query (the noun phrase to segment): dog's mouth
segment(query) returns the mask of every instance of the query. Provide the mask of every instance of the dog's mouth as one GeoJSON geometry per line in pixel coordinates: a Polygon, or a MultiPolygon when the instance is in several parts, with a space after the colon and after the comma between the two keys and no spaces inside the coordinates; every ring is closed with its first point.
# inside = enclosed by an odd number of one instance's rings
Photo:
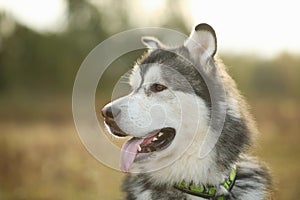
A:
{"type": "Polygon", "coordinates": [[[170,146],[175,137],[176,133],[175,129],[170,127],[166,127],[157,131],[144,138],[140,138],[134,137],[126,142],[123,146],[122,149],[120,163],[121,170],[124,172],[128,172],[130,167],[135,160],[137,156],[146,156],[154,152],[161,151],[165,149],[170,146]]]}
{"type": "Polygon", "coordinates": [[[171,128],[163,128],[157,133],[150,137],[144,139],[144,140],[138,147],[138,153],[148,153],[156,151],[164,150],[165,149],[170,145],[173,140],[175,136],[175,129],[171,128]]]}

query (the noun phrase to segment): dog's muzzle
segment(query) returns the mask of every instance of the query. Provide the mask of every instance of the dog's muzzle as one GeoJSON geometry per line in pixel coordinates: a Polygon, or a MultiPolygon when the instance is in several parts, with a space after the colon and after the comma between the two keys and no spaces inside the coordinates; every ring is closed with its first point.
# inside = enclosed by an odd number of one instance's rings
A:
{"type": "MultiPolygon", "coordinates": [[[[120,161],[120,167],[123,172],[128,172],[133,162],[137,161],[141,161],[148,158],[152,153],[161,151],[169,147],[174,139],[176,134],[176,130],[171,127],[166,127],[157,129],[150,132],[142,137],[133,137],[124,143],[122,147],[120,161]]],[[[104,107],[101,111],[106,126],[113,135],[121,137],[129,136],[129,134],[125,133],[117,124],[115,119],[121,114],[121,110],[115,107],[111,107],[111,103],[104,107]]]]}
{"type": "Polygon", "coordinates": [[[101,113],[104,118],[104,121],[107,126],[110,130],[111,133],[119,137],[124,137],[129,136],[124,132],[123,132],[117,124],[114,119],[120,114],[121,110],[120,110],[117,108],[112,108],[112,106],[108,105],[101,110],[101,113]]]}

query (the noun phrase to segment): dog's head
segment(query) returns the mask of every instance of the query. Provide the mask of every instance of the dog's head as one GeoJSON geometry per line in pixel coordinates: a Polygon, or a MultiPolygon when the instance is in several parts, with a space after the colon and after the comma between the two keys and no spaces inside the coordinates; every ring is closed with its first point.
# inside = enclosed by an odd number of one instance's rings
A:
{"type": "Polygon", "coordinates": [[[121,155],[121,170],[127,172],[133,169],[153,170],[155,166],[163,167],[168,164],[174,161],[184,153],[189,153],[196,150],[192,145],[196,140],[198,145],[203,140],[209,125],[211,98],[206,79],[214,74],[214,57],[217,45],[215,32],[208,24],[199,24],[193,31],[188,39],[183,46],[175,48],[167,47],[155,38],[146,37],[142,39],[143,43],[151,50],[136,65],[133,69],[130,81],[132,88],[131,93],[108,104],[102,110],[102,114],[105,119],[105,125],[112,134],[119,137],[132,136],[132,138],[123,145],[121,155]]]}

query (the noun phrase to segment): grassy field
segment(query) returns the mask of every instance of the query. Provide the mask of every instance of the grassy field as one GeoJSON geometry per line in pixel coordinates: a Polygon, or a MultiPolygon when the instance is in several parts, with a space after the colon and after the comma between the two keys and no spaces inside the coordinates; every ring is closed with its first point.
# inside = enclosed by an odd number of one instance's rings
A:
{"type": "Polygon", "coordinates": [[[9,123],[1,124],[0,145],[0,156],[1,160],[0,165],[0,199],[59,199],[63,200],[68,199],[121,199],[121,194],[119,190],[119,186],[122,178],[122,174],[103,166],[89,154],[81,143],[72,123],[60,124],[58,125],[45,122],[24,124],[14,123],[9,123]]]}
{"type": "MultiPolygon", "coordinates": [[[[105,167],[90,155],[81,143],[72,121],[68,120],[59,123],[54,121],[42,120],[28,122],[10,121],[1,120],[0,125],[1,130],[0,137],[0,200],[37,199],[53,199],[57,200],[76,199],[80,200],[83,199],[122,199],[123,195],[119,189],[123,176],[120,172],[105,167]]],[[[299,143],[300,137],[299,132],[300,112],[300,108],[296,101],[272,102],[274,103],[258,102],[252,102],[253,112],[257,119],[261,133],[258,139],[258,143],[253,152],[263,160],[266,161],[272,170],[275,180],[277,186],[276,199],[297,199],[300,195],[299,187],[300,183],[299,159],[300,147],[299,143]]]]}

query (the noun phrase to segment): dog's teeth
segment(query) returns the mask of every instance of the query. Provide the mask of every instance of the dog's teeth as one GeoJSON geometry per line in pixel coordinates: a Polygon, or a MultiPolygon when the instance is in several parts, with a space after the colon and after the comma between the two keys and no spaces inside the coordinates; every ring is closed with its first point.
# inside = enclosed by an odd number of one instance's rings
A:
{"type": "Polygon", "coordinates": [[[138,151],[139,153],[142,149],[139,144],[138,146],[138,151]]]}
{"type": "Polygon", "coordinates": [[[157,141],[159,139],[156,137],[151,140],[153,141],[157,141]]]}
{"type": "Polygon", "coordinates": [[[161,131],[158,135],[158,137],[161,137],[163,134],[161,131]]]}

